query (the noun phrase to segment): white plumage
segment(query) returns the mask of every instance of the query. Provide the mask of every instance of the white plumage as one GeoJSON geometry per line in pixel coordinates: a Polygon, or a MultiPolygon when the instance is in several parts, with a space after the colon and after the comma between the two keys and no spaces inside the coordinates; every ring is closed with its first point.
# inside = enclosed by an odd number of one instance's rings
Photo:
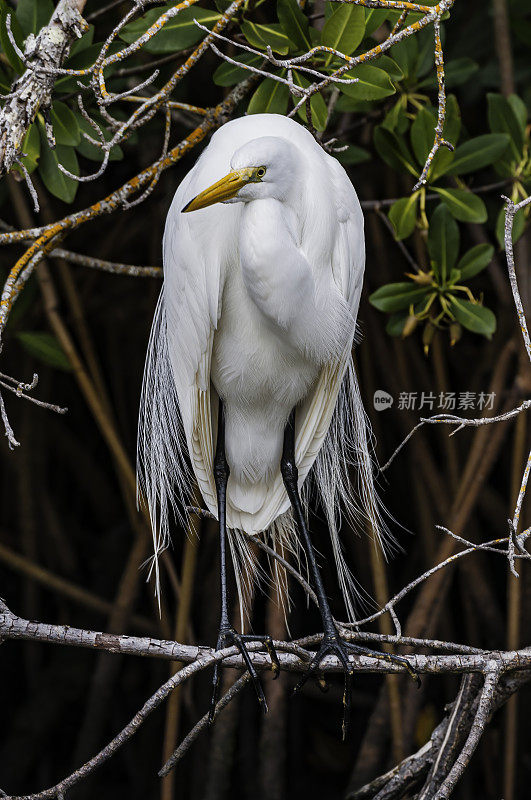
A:
{"type": "Polygon", "coordinates": [[[146,364],[139,427],[139,484],[148,502],[153,526],[156,556],[168,542],[170,506],[179,514],[190,498],[192,486],[191,466],[207,509],[218,516],[213,467],[219,395],[223,400],[226,424],[226,453],[230,471],[227,493],[227,521],[238,576],[255,571],[247,537],[265,532],[297,555],[299,548],[280,471],[283,432],[291,410],[296,407],[296,459],[301,487],[313,466],[315,485],[324,507],[334,546],[340,583],[351,616],[354,583],[342,556],[337,531],[341,504],[351,516],[361,511],[378,537],[381,526],[374,489],[365,418],[351,359],[365,260],[362,212],[355,192],[342,166],[322,149],[305,127],[281,115],[252,115],[227,123],[213,135],[211,142],[177,189],[167,217],[163,248],[164,284],[153,327],[146,364]],[[186,214],[181,211],[199,194],[231,172],[248,171],[264,168],[263,178],[248,181],[233,198],[186,214]],[[353,461],[358,469],[358,491],[350,490],[348,470],[353,461]]]}

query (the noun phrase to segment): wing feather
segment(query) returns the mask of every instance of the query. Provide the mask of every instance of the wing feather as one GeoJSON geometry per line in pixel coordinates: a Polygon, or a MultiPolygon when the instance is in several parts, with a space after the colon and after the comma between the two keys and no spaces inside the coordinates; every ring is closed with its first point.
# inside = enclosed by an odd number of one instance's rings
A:
{"type": "Polygon", "coordinates": [[[213,448],[210,369],[214,333],[218,322],[221,305],[223,254],[208,245],[205,232],[216,228],[220,216],[234,218],[234,207],[215,207],[189,216],[180,213],[188,197],[195,192],[201,181],[200,161],[177,190],[167,218],[163,248],[164,276],[164,302],[167,319],[166,333],[168,350],[183,428],[193,469],[206,505],[212,513],[216,513],[216,495],[213,477],[213,448]]]}

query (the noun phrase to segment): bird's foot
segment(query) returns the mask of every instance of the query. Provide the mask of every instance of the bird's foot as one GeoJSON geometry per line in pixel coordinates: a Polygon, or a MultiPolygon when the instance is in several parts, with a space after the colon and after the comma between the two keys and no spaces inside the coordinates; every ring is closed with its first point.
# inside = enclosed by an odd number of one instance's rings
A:
{"type": "Polygon", "coordinates": [[[326,691],[327,683],[323,674],[319,674],[319,667],[324,658],[329,655],[335,655],[343,668],[344,676],[343,711],[342,729],[343,739],[346,738],[350,720],[351,700],[351,680],[354,670],[352,665],[349,661],[349,652],[350,644],[341,638],[336,629],[325,632],[319,648],[306,670],[294,688],[293,693],[299,692],[310,677],[317,677],[320,688],[326,691]]]}
{"type": "Polygon", "coordinates": [[[299,691],[310,677],[317,677],[320,688],[326,690],[328,685],[323,673],[319,673],[319,667],[324,658],[329,655],[335,655],[343,669],[344,678],[342,734],[345,741],[350,722],[351,702],[351,681],[354,670],[353,664],[349,660],[349,654],[365,655],[384,660],[390,663],[397,664],[405,668],[409,675],[416,680],[420,687],[420,679],[417,672],[412,668],[407,659],[397,655],[373,650],[344,640],[336,629],[332,629],[324,634],[320,647],[312,659],[307,669],[293,690],[294,694],[299,691]]]}
{"type": "MultiPolygon", "coordinates": [[[[271,668],[276,679],[279,675],[280,669],[280,663],[271,636],[267,635],[240,634],[231,626],[222,626],[219,632],[216,651],[232,645],[237,647],[242,657],[254,687],[260,707],[267,714],[267,705],[259,677],[253,664],[246,646],[246,642],[261,642],[271,659],[271,668]]],[[[209,724],[213,723],[219,694],[220,666],[219,662],[215,664],[212,687],[212,694],[209,712],[209,724]]]]}
{"type": "Polygon", "coordinates": [[[397,665],[405,669],[408,674],[416,683],[420,689],[421,681],[419,674],[411,665],[407,658],[391,653],[374,650],[348,641],[347,645],[350,653],[369,656],[377,659],[386,661],[389,663],[397,665]]]}

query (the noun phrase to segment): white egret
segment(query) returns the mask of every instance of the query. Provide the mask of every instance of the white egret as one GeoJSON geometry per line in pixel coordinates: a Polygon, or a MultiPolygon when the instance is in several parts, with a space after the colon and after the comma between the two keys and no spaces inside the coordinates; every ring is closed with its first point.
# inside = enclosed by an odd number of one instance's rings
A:
{"type": "MultiPolygon", "coordinates": [[[[351,668],[347,653],[361,650],[341,640],[326,597],[306,523],[307,492],[300,493],[311,471],[327,517],[341,586],[349,614],[353,613],[354,582],[342,554],[337,528],[340,505],[352,516],[361,515],[378,537],[382,528],[373,483],[365,418],[351,359],[365,261],[363,216],[355,190],[339,161],[327,154],[306,129],[291,119],[270,113],[240,118],[223,125],[177,189],[167,217],[163,247],[164,283],[152,331],[145,372],[139,430],[140,485],[149,505],[155,538],[155,557],[168,543],[169,511],[190,503],[192,479],[190,465],[207,508],[219,519],[221,558],[221,622],[217,646],[238,645],[263,704],[263,694],[244,642],[249,638],[270,642],[268,637],[241,637],[231,626],[228,615],[226,573],[226,541],[232,552],[240,594],[242,580],[257,570],[249,545],[249,536],[270,536],[274,545],[297,555],[303,547],[319,600],[325,636],[307,674],[315,673],[326,653],[336,654],[344,667],[348,703],[351,668]],[[360,503],[352,498],[347,471],[353,461],[358,470],[360,503]]],[[[218,672],[216,668],[211,713],[216,699],[218,672]]]]}

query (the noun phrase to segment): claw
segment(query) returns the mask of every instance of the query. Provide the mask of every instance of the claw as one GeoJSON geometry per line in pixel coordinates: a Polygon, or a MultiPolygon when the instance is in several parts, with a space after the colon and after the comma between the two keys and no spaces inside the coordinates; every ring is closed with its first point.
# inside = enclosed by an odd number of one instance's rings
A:
{"type": "Polygon", "coordinates": [[[416,670],[412,667],[407,658],[391,653],[376,651],[351,642],[347,642],[346,645],[349,651],[353,653],[370,656],[381,660],[385,660],[389,663],[401,666],[416,683],[419,689],[421,685],[421,680],[419,675],[416,670]]]}
{"type": "MultiPolygon", "coordinates": [[[[343,740],[345,739],[348,731],[350,719],[351,697],[351,678],[354,671],[352,666],[349,662],[348,653],[348,643],[344,642],[338,633],[335,632],[325,633],[319,649],[311,661],[307,669],[298,682],[293,690],[293,694],[299,692],[309,678],[315,676],[321,663],[325,656],[330,654],[336,656],[343,668],[344,676],[343,711],[342,728],[343,740]]],[[[318,685],[325,691],[329,687],[322,673],[320,673],[317,678],[318,685]]]]}
{"type": "Polygon", "coordinates": [[[399,665],[420,685],[420,677],[405,657],[390,653],[375,651],[357,644],[343,640],[339,633],[331,632],[324,635],[319,649],[312,659],[306,671],[301,677],[293,690],[293,694],[298,693],[309,678],[315,676],[320,689],[325,692],[328,688],[328,684],[323,673],[317,674],[320,665],[325,656],[330,654],[336,656],[343,668],[344,678],[343,705],[342,734],[345,741],[349,729],[351,706],[351,678],[355,671],[349,660],[349,653],[361,655],[366,655],[399,665]]]}
{"type": "Polygon", "coordinates": [[[350,723],[351,697],[351,680],[352,670],[349,674],[345,673],[343,699],[343,708],[342,731],[342,740],[345,741],[347,736],[350,723]]]}
{"type": "Polygon", "coordinates": [[[280,673],[280,663],[277,652],[273,643],[272,637],[268,635],[262,636],[248,635],[244,635],[241,637],[243,641],[261,641],[263,644],[271,660],[271,669],[273,673],[273,679],[277,679],[280,673]]]}
{"type": "MultiPolygon", "coordinates": [[[[232,644],[237,647],[243,659],[246,668],[249,673],[259,704],[265,714],[268,710],[265,697],[259,677],[249,655],[245,642],[258,641],[263,644],[271,660],[271,668],[274,674],[274,678],[278,677],[280,670],[280,663],[271,637],[249,634],[243,635],[238,633],[231,627],[222,627],[219,633],[216,649],[220,650],[232,644]]],[[[214,669],[211,700],[208,719],[209,726],[213,724],[219,692],[220,666],[217,662],[214,669]]]]}

